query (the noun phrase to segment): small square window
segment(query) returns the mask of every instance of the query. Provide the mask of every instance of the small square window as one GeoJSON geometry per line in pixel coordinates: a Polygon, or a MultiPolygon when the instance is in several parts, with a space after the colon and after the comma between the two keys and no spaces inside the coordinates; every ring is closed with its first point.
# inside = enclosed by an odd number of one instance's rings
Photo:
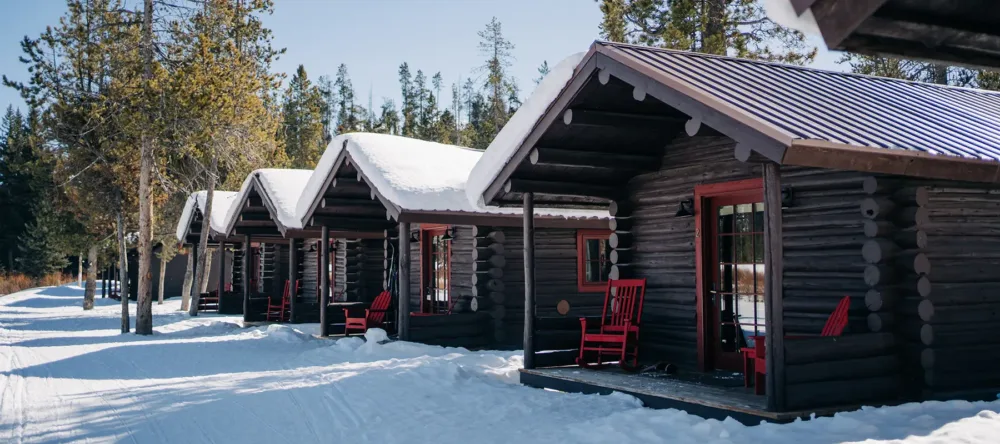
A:
{"type": "Polygon", "coordinates": [[[612,232],[605,230],[582,230],[577,232],[577,258],[578,290],[582,292],[601,292],[605,291],[611,267],[609,256],[611,249],[608,240],[612,232]]]}

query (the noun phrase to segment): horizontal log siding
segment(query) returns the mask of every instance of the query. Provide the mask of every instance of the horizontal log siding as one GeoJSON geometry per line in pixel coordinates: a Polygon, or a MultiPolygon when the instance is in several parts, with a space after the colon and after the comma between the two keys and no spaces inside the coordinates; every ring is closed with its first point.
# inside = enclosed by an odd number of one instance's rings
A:
{"type": "Polygon", "coordinates": [[[451,242],[450,254],[451,274],[451,284],[450,295],[452,303],[452,311],[458,313],[470,312],[469,303],[473,295],[472,288],[472,250],[474,246],[474,239],[471,226],[453,226],[453,238],[451,242]]]}
{"type": "Polygon", "coordinates": [[[347,264],[346,255],[346,241],[343,239],[336,239],[334,243],[333,282],[333,287],[331,291],[331,299],[338,301],[343,301],[345,293],[347,289],[347,281],[346,268],[347,264]]]}
{"type": "Polygon", "coordinates": [[[463,313],[459,314],[420,316],[410,316],[410,340],[427,344],[453,347],[482,348],[492,345],[492,331],[489,315],[483,313],[463,313]]]}
{"type": "Polygon", "coordinates": [[[318,261],[319,255],[319,239],[306,239],[302,244],[303,254],[300,262],[302,269],[302,282],[300,288],[300,302],[310,302],[317,303],[319,291],[318,275],[319,269],[318,261]],[[314,247],[317,251],[308,251],[314,247]]]}
{"type": "MultiPolygon", "coordinates": [[[[551,318],[571,320],[568,328],[564,322],[556,323],[557,327],[549,328],[540,322],[536,326],[536,352],[543,352],[558,349],[579,349],[579,317],[600,316],[604,297],[604,292],[580,292],[577,283],[577,229],[535,228],[535,265],[536,317],[541,318],[551,318]],[[553,330],[557,336],[575,333],[577,339],[571,343],[550,343],[543,339],[543,329],[553,330]],[[567,315],[559,315],[557,306],[562,299],[570,303],[567,315]]],[[[502,228],[505,235],[504,300],[504,323],[503,346],[519,346],[523,341],[524,319],[524,269],[523,228],[502,228]]]]}
{"type": "Polygon", "coordinates": [[[888,288],[868,299],[890,308],[893,316],[870,319],[872,325],[883,325],[900,336],[900,349],[909,394],[918,399],[948,398],[951,393],[994,393],[1000,384],[1000,373],[994,364],[1000,361],[1000,341],[995,334],[1000,326],[1000,188],[990,185],[881,176],[867,178],[866,188],[885,215],[881,247],[900,284],[895,288],[888,288]]]}
{"type": "Polygon", "coordinates": [[[622,208],[631,207],[634,211],[616,215],[623,218],[631,218],[631,260],[625,263],[616,264],[621,278],[647,278],[647,287],[640,334],[640,360],[644,362],[666,361],[690,368],[697,367],[696,281],[695,270],[695,217],[675,217],[681,201],[693,198],[694,186],[763,177],[760,165],[738,162],[734,157],[734,142],[724,137],[691,137],[681,136],[668,146],[659,171],[637,176],[629,182],[629,201],[622,208]]]}
{"type": "Polygon", "coordinates": [[[365,258],[361,262],[363,265],[363,272],[364,292],[361,300],[365,302],[370,303],[383,291],[384,239],[365,239],[360,241],[362,248],[362,252],[365,258]]]}

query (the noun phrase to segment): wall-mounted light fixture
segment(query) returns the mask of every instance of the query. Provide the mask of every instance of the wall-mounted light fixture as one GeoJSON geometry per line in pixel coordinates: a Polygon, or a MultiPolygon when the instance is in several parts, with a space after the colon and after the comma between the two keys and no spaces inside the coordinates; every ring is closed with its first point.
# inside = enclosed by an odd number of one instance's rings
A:
{"type": "Polygon", "coordinates": [[[694,216],[694,198],[688,198],[680,202],[677,212],[675,213],[675,217],[689,217],[694,216]]]}
{"type": "Polygon", "coordinates": [[[789,186],[784,186],[781,190],[781,208],[788,208],[794,205],[794,194],[793,189],[789,186]]]}
{"type": "Polygon", "coordinates": [[[419,237],[418,239],[417,233],[411,231],[409,239],[411,243],[419,242],[419,237]]]}
{"type": "Polygon", "coordinates": [[[443,234],[442,239],[442,240],[447,241],[451,241],[454,239],[453,235],[453,231],[451,227],[450,227],[445,230],[444,236],[443,234]]]}

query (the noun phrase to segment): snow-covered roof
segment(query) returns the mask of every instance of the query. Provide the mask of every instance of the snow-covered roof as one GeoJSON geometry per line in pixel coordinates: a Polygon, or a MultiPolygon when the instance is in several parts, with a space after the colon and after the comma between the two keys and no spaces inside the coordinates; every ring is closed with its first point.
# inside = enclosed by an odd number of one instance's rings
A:
{"type": "MultiPolygon", "coordinates": [[[[211,217],[210,230],[217,232],[226,232],[226,217],[237,196],[237,192],[221,191],[216,190],[213,194],[213,209],[211,217]]],[[[189,196],[186,203],[176,229],[176,237],[179,241],[183,242],[196,209],[200,211],[205,208],[207,197],[207,190],[201,190],[193,193],[189,196]]]]}
{"type": "Polygon", "coordinates": [[[296,215],[296,204],[303,192],[312,175],[313,170],[293,169],[259,169],[248,175],[235,199],[239,204],[231,206],[225,218],[225,229],[227,233],[232,231],[239,217],[240,211],[249,196],[251,190],[256,189],[281,230],[290,229],[297,229],[302,227],[301,221],[296,215]]]}
{"type": "Polygon", "coordinates": [[[483,206],[483,195],[494,179],[511,159],[535,125],[571,79],[575,69],[586,53],[577,53],[561,61],[546,75],[527,99],[508,121],[490,144],[480,160],[470,172],[466,189],[467,200],[473,205],[483,206]]]}
{"type": "MultiPolygon", "coordinates": [[[[310,217],[318,196],[322,193],[340,164],[348,159],[359,171],[366,181],[385,202],[391,212],[453,212],[487,214],[522,214],[520,209],[479,205],[468,199],[466,189],[470,174],[483,157],[483,151],[385,134],[353,133],[338,136],[324,155],[297,206],[298,215],[303,222],[310,217]]],[[[536,215],[544,217],[560,217],[577,219],[608,218],[607,211],[538,209],[536,215]]]]}
{"type": "Polygon", "coordinates": [[[763,4],[766,14],[769,19],[782,26],[797,30],[808,36],[820,36],[821,34],[811,8],[806,8],[801,15],[797,14],[791,0],[764,0],[763,4]]]}

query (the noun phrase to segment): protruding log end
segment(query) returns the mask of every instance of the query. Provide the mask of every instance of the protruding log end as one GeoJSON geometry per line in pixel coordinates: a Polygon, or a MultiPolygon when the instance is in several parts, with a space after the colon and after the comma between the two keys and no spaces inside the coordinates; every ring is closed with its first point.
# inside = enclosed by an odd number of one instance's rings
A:
{"type": "Polygon", "coordinates": [[[894,321],[894,316],[890,313],[870,313],[867,317],[867,323],[871,332],[880,332],[888,330],[891,328],[894,321]]]}
{"type": "MultiPolygon", "coordinates": [[[[537,148],[536,149],[532,149],[532,150],[529,155],[529,160],[532,165],[534,165],[538,163],[539,158],[539,154],[537,148]]],[[[570,113],[571,110],[566,111],[570,113]]]]}
{"type": "Polygon", "coordinates": [[[645,88],[637,86],[636,86],[633,91],[633,98],[637,101],[644,101],[646,97],[646,93],[645,88]]]}
{"type": "Polygon", "coordinates": [[[563,121],[565,125],[569,125],[572,123],[573,119],[573,111],[572,109],[568,109],[564,111],[563,116],[563,121]]]}
{"type": "Polygon", "coordinates": [[[933,303],[929,300],[925,299],[920,302],[918,306],[918,313],[923,321],[930,322],[934,316],[935,309],[934,311],[933,303]]]}
{"type": "Polygon", "coordinates": [[[734,152],[735,158],[741,162],[746,162],[751,158],[752,151],[748,145],[740,143],[736,145],[734,152]]]}
{"type": "Polygon", "coordinates": [[[865,242],[862,248],[862,255],[868,264],[876,264],[883,263],[898,253],[899,249],[893,242],[883,238],[874,238],[865,242]]]}
{"type": "Polygon", "coordinates": [[[609,83],[610,79],[610,73],[605,69],[600,69],[598,73],[598,79],[601,85],[606,85],[609,83]]]}
{"type": "Polygon", "coordinates": [[[504,192],[506,193],[510,193],[512,188],[512,183],[509,179],[504,185],[504,192]]]}
{"type": "Polygon", "coordinates": [[[920,359],[921,365],[925,369],[931,369],[934,367],[935,359],[935,354],[933,349],[928,348],[921,351],[920,359]]]}
{"type": "Polygon", "coordinates": [[[702,123],[699,118],[692,117],[692,118],[688,120],[685,124],[685,131],[688,136],[693,137],[698,133],[701,127],[702,123]]]}
{"type": "Polygon", "coordinates": [[[924,345],[932,345],[934,340],[934,336],[933,327],[931,324],[923,324],[920,329],[919,333],[921,341],[924,345]]]}

